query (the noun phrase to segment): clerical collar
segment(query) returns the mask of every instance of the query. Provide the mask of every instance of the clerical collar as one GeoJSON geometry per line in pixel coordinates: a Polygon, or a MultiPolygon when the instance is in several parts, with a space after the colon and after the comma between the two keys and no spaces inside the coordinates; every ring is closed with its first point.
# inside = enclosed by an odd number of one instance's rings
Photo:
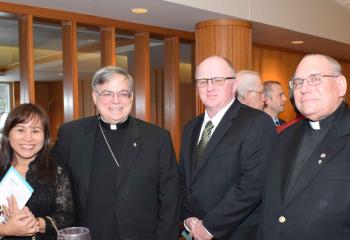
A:
{"type": "Polygon", "coordinates": [[[121,129],[127,127],[129,122],[129,117],[123,122],[118,123],[116,124],[112,124],[108,123],[104,120],[103,119],[102,117],[99,117],[99,122],[102,124],[100,125],[106,129],[113,130],[121,129]]]}
{"type": "Polygon", "coordinates": [[[309,120],[309,123],[312,129],[317,130],[323,129],[332,124],[337,115],[343,110],[346,106],[345,102],[342,102],[337,109],[337,110],[327,117],[319,121],[313,121],[309,120]]]}

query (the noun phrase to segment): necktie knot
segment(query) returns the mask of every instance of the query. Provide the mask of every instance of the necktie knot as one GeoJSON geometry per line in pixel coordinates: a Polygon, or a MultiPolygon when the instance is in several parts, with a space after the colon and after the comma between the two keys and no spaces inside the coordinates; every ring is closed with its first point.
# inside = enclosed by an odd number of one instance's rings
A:
{"type": "Polygon", "coordinates": [[[280,123],[278,119],[275,120],[275,125],[278,126],[280,125],[280,123]]]}
{"type": "Polygon", "coordinates": [[[212,130],[214,126],[212,122],[213,121],[208,121],[205,126],[203,133],[207,131],[211,132],[211,130],[212,130]]]}
{"type": "Polygon", "coordinates": [[[194,168],[196,168],[198,163],[200,160],[202,156],[202,154],[205,148],[209,141],[211,136],[211,132],[214,127],[213,123],[210,121],[208,121],[205,126],[204,130],[203,130],[201,138],[197,146],[196,150],[196,154],[195,159],[194,168]]]}

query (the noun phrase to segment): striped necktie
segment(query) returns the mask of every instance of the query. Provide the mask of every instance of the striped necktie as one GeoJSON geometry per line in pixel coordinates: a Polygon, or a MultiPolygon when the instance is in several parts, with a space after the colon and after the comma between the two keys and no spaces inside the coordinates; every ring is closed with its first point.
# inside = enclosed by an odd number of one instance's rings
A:
{"type": "Polygon", "coordinates": [[[208,121],[204,129],[200,140],[196,148],[196,154],[195,158],[194,169],[196,169],[201,158],[204,150],[209,141],[211,136],[211,132],[214,126],[211,121],[208,121]]]}

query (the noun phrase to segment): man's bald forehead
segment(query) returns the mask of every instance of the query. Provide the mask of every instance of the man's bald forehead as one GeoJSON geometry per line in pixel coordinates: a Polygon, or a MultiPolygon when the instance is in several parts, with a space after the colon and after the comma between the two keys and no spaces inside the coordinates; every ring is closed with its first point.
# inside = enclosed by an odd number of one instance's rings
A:
{"type": "Polygon", "coordinates": [[[300,67],[305,65],[306,64],[311,64],[309,63],[317,64],[323,67],[328,68],[333,73],[331,74],[340,75],[342,74],[342,71],[341,66],[338,61],[331,57],[326,55],[320,54],[309,54],[305,56],[304,56],[298,65],[296,71],[297,72],[300,67]]]}
{"type": "Polygon", "coordinates": [[[228,69],[233,75],[235,72],[231,62],[227,59],[223,57],[214,55],[216,56],[211,56],[206,58],[197,66],[197,70],[203,68],[214,68],[218,67],[223,68],[223,67],[228,69]]]}

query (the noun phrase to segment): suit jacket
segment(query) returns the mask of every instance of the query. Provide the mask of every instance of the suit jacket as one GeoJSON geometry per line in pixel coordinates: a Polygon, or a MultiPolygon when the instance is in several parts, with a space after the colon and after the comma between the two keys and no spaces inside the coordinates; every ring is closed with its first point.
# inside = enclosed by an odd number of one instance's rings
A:
{"type": "Polygon", "coordinates": [[[265,192],[264,207],[263,236],[265,240],[330,240],[341,240],[350,239],[350,126],[350,113],[346,105],[342,104],[340,111],[324,137],[308,159],[291,189],[287,195],[288,178],[291,173],[294,160],[305,129],[309,127],[307,120],[302,120],[286,129],[279,136],[276,156],[269,171],[265,192]]]}
{"type": "Polygon", "coordinates": [[[270,159],[276,136],[275,127],[269,116],[261,111],[243,105],[236,99],[227,111],[212,135],[203,153],[202,158],[195,171],[190,170],[193,161],[204,114],[189,122],[185,127],[183,137],[180,158],[180,175],[183,200],[182,218],[195,217],[202,219],[205,227],[217,239],[227,239],[233,234],[239,232],[239,229],[245,226],[256,226],[259,219],[259,214],[255,212],[262,199],[262,189],[266,162],[270,159]]]}
{"type": "MultiPolygon", "coordinates": [[[[178,239],[178,232],[180,204],[178,170],[171,139],[168,131],[134,118],[130,117],[128,128],[121,157],[121,163],[116,182],[116,198],[115,207],[120,239],[134,240],[147,239],[151,240],[178,239]]],[[[98,124],[98,117],[91,117],[67,123],[60,127],[57,141],[52,151],[53,155],[69,169],[71,175],[77,213],[78,225],[84,225],[89,188],[95,135],[98,124]]],[[[92,221],[103,221],[103,219],[96,219],[92,221]]]]}

